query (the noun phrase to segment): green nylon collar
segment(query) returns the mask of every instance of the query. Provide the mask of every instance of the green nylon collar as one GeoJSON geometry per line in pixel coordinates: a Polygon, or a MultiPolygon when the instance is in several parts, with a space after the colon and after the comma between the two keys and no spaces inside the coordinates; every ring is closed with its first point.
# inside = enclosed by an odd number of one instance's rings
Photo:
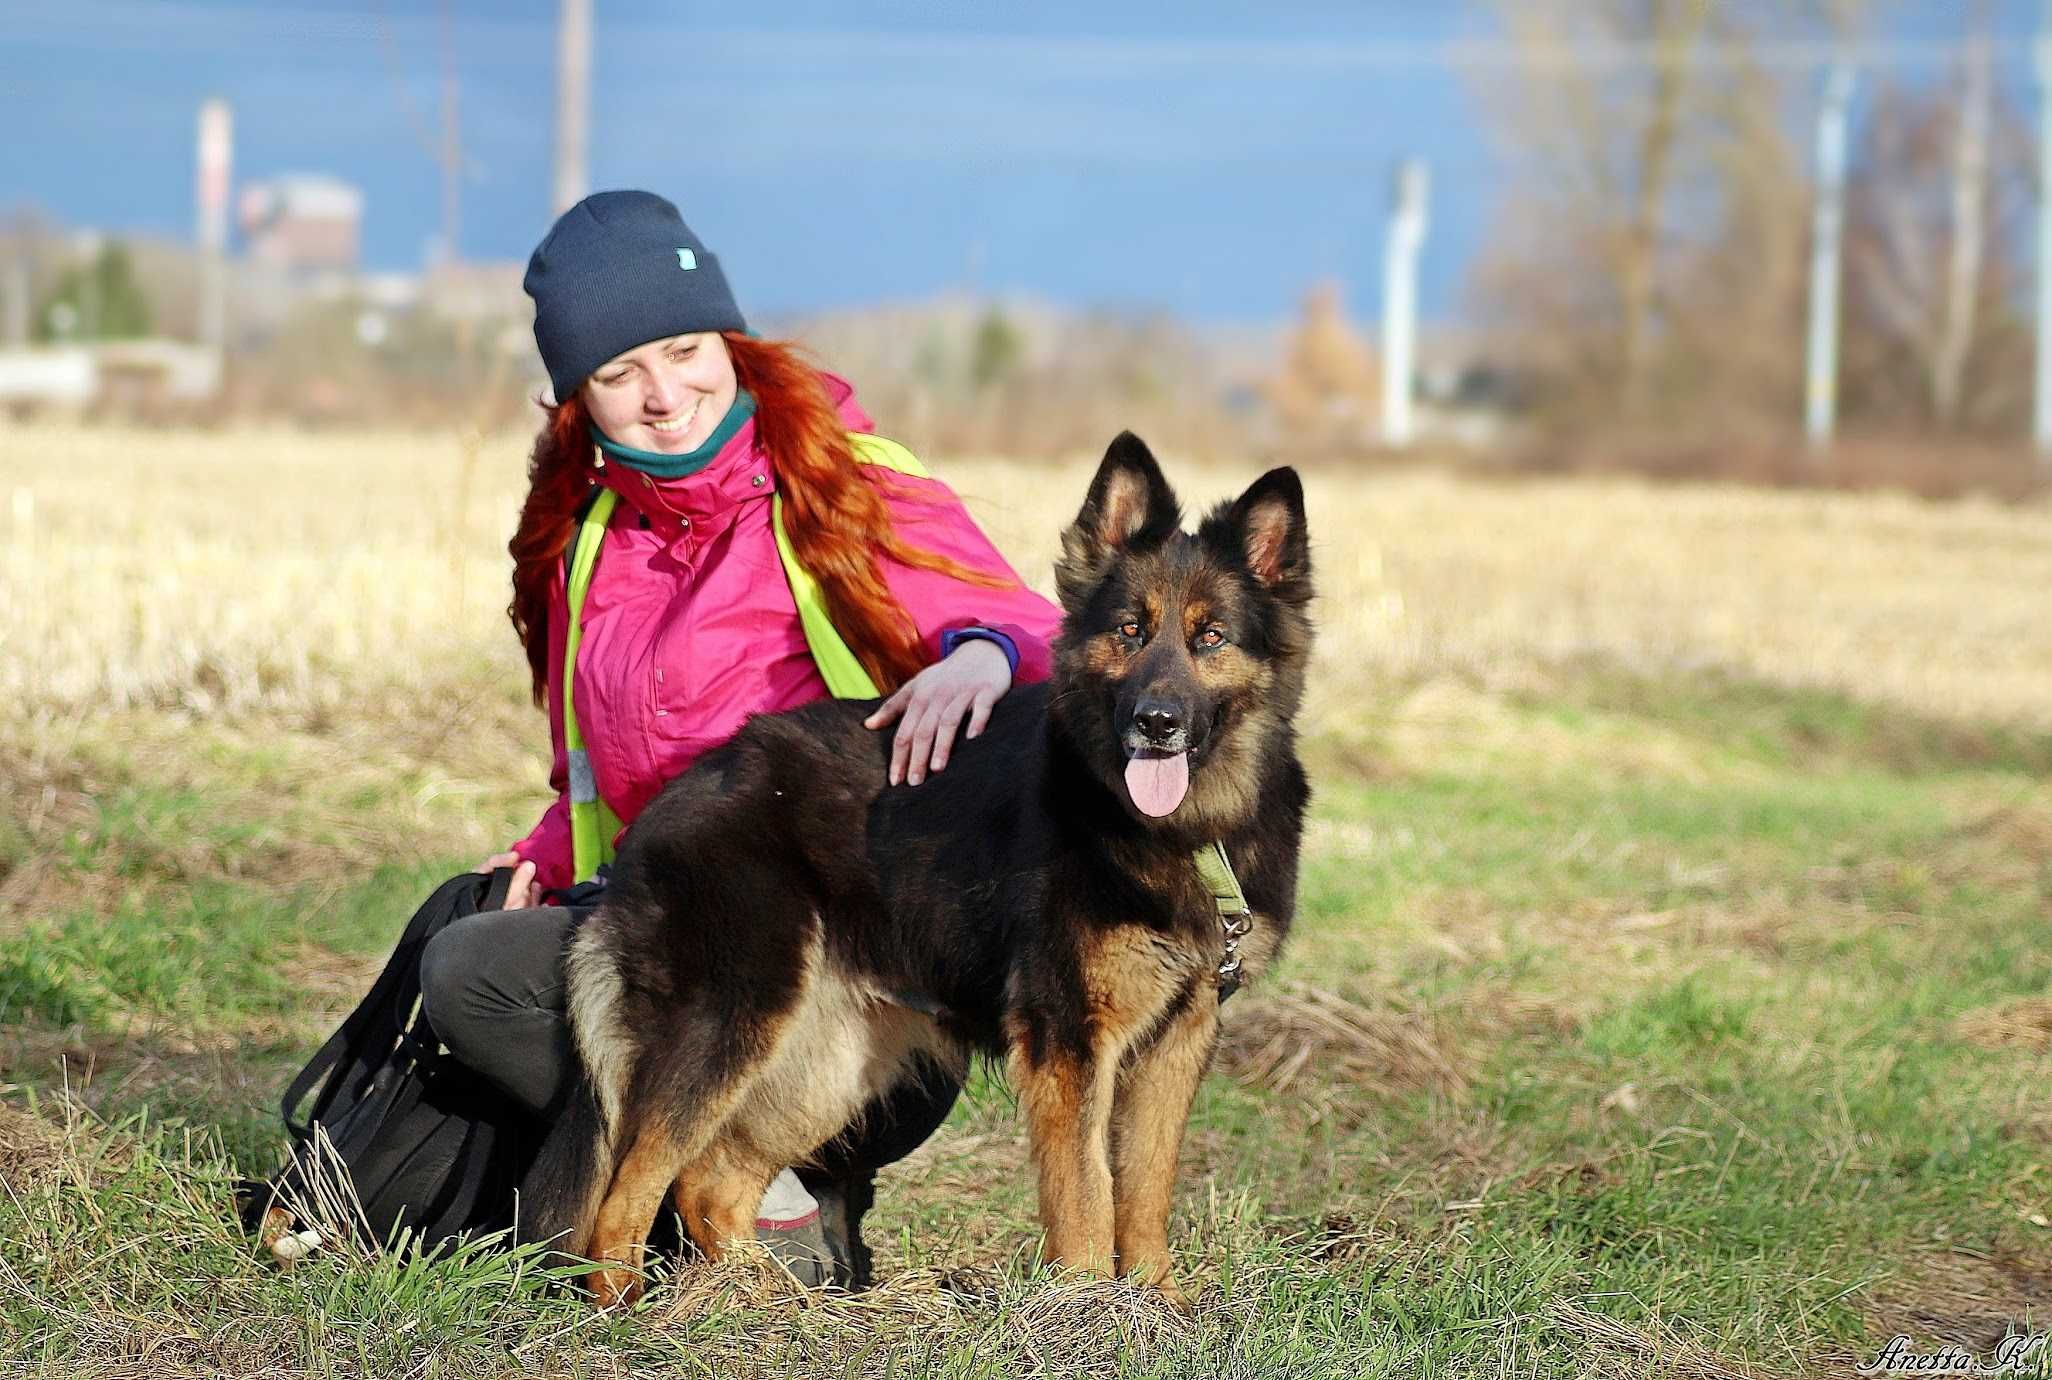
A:
{"type": "Polygon", "coordinates": [[[1200,876],[1212,893],[1221,917],[1238,916],[1250,910],[1221,842],[1214,841],[1196,849],[1195,862],[1200,876]]]}
{"type": "Polygon", "coordinates": [[[756,401],[746,389],[738,389],[734,400],[721,422],[702,444],[687,453],[669,454],[640,450],[622,445],[604,434],[595,422],[589,423],[592,438],[606,456],[634,470],[662,479],[681,478],[702,470],[714,460],[725,445],[756,412],[756,401]]]}

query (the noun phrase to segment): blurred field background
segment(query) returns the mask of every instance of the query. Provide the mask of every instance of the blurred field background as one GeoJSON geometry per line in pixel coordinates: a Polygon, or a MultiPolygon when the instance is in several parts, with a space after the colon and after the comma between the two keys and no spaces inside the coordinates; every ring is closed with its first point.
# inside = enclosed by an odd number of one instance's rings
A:
{"type": "Polygon", "coordinates": [[[1422,7],[1316,32],[1331,17],[1289,9],[1288,37],[1191,5],[1150,17],[1050,1],[1032,33],[937,28],[889,8],[829,29],[700,30],[602,0],[596,180],[696,196],[685,211],[716,242],[764,331],[803,340],[965,499],[1030,584],[1051,591],[1049,562],[1104,443],[1131,426],[1160,452],[1188,514],[1236,493],[1266,466],[1300,466],[1310,506],[1321,640],[1301,722],[1316,797],[1292,948],[1225,1012],[1226,1038],[1199,1097],[1171,1228],[1196,1316],[1173,1318],[1122,1286],[1047,1278],[1032,1264],[1033,1207],[1022,1127],[1000,1079],[978,1076],[947,1128],[885,1178],[871,1236],[883,1286],[863,1299],[801,1299],[748,1267],[684,1275],[625,1318],[547,1293],[527,1256],[483,1252],[431,1265],[341,1251],[284,1274],[239,1237],[228,1187],[273,1166],[278,1092],[369,980],[433,883],[519,837],[547,802],[545,726],[505,617],[511,535],[540,386],[515,259],[545,227],[538,92],[553,75],[556,8],[407,3],[362,14],[194,2],[20,17],[0,87],[63,112],[64,136],[0,151],[0,1372],[75,1375],[1690,1376],[1847,1375],[1893,1336],[1988,1357],[2009,1336],[2052,1328],[2052,447],[2036,445],[2034,293],[2044,145],[2023,2],[1923,6],[1752,0],[1422,7]],[[182,141],[211,72],[236,98],[259,196],[215,250],[141,212],[182,141]],[[26,202],[66,191],[71,144],[133,118],[178,128],[173,154],[138,161],[120,211],[136,225],[86,223],[26,202]],[[1857,74],[1848,111],[1833,364],[1806,358],[1826,181],[1812,151],[1830,72],[1857,74]],[[744,158],[685,167],[642,101],[673,75],[636,65],[704,55],[744,158]],[[1417,340],[1392,369],[1384,247],[1400,238],[1389,174],[1419,158],[1431,172],[1417,340]],[[380,191],[274,174],[321,147],[380,191]],[[433,230],[418,272],[370,267],[371,245],[433,230]],[[91,361],[91,395],[49,398],[18,385],[91,361]],[[211,387],[189,396],[163,359],[212,361],[211,387]],[[216,351],[204,285],[217,268],[225,304],[216,351]]]}

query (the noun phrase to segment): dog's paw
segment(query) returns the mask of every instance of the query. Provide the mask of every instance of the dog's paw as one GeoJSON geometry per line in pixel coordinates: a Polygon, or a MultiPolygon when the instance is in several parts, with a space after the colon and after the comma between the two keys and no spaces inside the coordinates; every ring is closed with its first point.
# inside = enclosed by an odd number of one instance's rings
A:
{"type": "Polygon", "coordinates": [[[639,1271],[623,1268],[595,1270],[585,1278],[594,1304],[600,1310],[631,1306],[640,1298],[645,1283],[639,1271]]]}
{"type": "Polygon", "coordinates": [[[1172,1277],[1165,1274],[1153,1283],[1152,1288],[1161,1295],[1164,1301],[1177,1311],[1187,1316],[1194,1315],[1195,1310],[1193,1302],[1180,1288],[1172,1277]]]}

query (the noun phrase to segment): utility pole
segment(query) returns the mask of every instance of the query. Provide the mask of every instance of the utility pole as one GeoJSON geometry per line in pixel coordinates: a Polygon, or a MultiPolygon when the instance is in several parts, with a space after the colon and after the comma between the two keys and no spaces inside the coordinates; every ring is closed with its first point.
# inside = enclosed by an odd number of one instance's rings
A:
{"type": "Polygon", "coordinates": [[[10,256],[6,269],[5,299],[6,307],[4,342],[9,347],[19,349],[27,346],[30,336],[29,276],[18,248],[10,256]]]}
{"type": "Polygon", "coordinates": [[[105,248],[105,242],[97,230],[86,230],[75,233],[72,240],[72,251],[80,268],[77,339],[97,342],[101,337],[103,326],[103,313],[101,271],[101,256],[105,248]]]}
{"type": "Polygon", "coordinates": [[[0,332],[0,341],[15,349],[25,348],[29,344],[31,329],[31,276],[29,262],[32,227],[28,214],[16,213],[7,228],[8,247],[5,268],[4,298],[5,302],[4,332],[0,332]]]}
{"type": "Polygon", "coordinates": [[[1416,327],[1418,262],[1427,229],[1428,173],[1423,160],[1406,158],[1398,170],[1385,250],[1382,405],[1383,440],[1391,448],[1410,445],[1413,434],[1412,405],[1416,327]]]}
{"type": "Polygon", "coordinates": [[[442,170],[442,256],[444,264],[453,265],[459,260],[461,155],[457,115],[457,84],[452,10],[453,0],[442,0],[440,11],[442,85],[442,121],[440,162],[442,170]]]}
{"type": "Polygon", "coordinates": [[[2045,0],[2041,30],[2036,45],[2037,72],[2040,89],[2040,158],[2037,275],[2037,343],[2034,436],[2041,469],[2052,472],[2052,0],[2045,0]]]}
{"type": "Polygon", "coordinates": [[[223,347],[225,336],[224,255],[228,193],[231,172],[232,128],[230,109],[225,101],[212,98],[201,105],[198,124],[196,238],[201,258],[201,275],[198,318],[198,342],[217,351],[223,347]]]}
{"type": "Polygon", "coordinates": [[[586,162],[592,9],[590,0],[560,0],[559,57],[552,216],[557,216],[583,198],[589,186],[586,162]]]}
{"type": "Polygon", "coordinates": [[[1808,443],[1814,451],[1828,448],[1835,428],[1840,269],[1848,116],[1854,76],[1850,62],[1842,56],[1833,63],[1826,80],[1816,136],[1816,198],[1813,213],[1813,238],[1807,350],[1805,430],[1808,443]]]}

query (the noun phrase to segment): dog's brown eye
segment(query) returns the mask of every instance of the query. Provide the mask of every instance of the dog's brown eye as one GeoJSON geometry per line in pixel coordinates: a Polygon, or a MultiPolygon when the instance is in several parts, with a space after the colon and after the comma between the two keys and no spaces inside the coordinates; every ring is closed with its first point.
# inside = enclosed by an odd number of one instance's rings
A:
{"type": "Polygon", "coordinates": [[[1122,636],[1131,639],[1137,639],[1141,633],[1141,627],[1137,622],[1129,621],[1119,626],[1118,631],[1122,636]]]}
{"type": "Polygon", "coordinates": [[[1206,648],[1215,648],[1224,644],[1226,638],[1222,629],[1216,628],[1209,628],[1200,634],[1197,640],[1199,646],[1206,648]]]}

